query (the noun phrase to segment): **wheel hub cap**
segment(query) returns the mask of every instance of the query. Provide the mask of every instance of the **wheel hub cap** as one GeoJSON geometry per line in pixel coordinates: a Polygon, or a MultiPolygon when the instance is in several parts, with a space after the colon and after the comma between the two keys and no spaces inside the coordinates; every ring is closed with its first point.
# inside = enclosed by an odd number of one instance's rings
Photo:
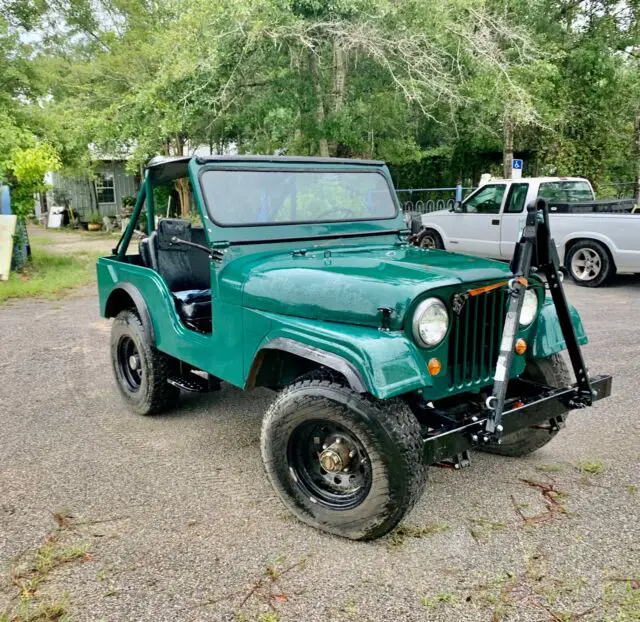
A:
{"type": "Polygon", "coordinates": [[[342,438],[338,437],[331,445],[324,448],[319,457],[320,465],[328,472],[337,472],[345,470],[348,466],[350,459],[350,449],[347,443],[343,442],[342,438]]]}
{"type": "Polygon", "coordinates": [[[571,265],[573,272],[578,279],[588,281],[596,278],[600,273],[602,269],[602,264],[600,255],[593,250],[585,248],[576,252],[571,261],[571,265]]]}

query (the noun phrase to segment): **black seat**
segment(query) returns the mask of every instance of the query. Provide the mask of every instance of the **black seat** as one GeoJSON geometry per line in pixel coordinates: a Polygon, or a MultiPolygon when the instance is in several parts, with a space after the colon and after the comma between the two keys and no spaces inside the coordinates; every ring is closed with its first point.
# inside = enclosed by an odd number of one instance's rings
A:
{"type": "Polygon", "coordinates": [[[185,245],[175,244],[170,240],[174,237],[204,245],[206,241],[203,229],[194,229],[188,221],[177,219],[161,219],[156,230],[140,243],[140,253],[143,263],[160,274],[172,293],[177,310],[184,324],[190,328],[202,332],[211,332],[211,297],[209,263],[209,258],[203,251],[185,245]]]}

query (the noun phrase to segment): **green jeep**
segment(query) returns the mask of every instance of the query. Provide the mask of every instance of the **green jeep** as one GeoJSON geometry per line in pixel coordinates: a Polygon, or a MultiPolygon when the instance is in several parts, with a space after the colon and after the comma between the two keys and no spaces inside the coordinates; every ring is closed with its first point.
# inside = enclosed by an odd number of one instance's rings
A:
{"type": "Polygon", "coordinates": [[[298,157],[223,156],[156,158],[150,162],[130,221],[112,256],[98,259],[97,270],[101,315],[114,319],[111,336],[111,357],[117,385],[129,408],[144,416],[174,408],[182,391],[216,391],[222,380],[240,388],[268,387],[278,392],[262,423],[261,452],[268,477],[286,507],[300,519],[317,528],[352,539],[374,539],[391,531],[421,496],[429,465],[467,466],[471,447],[507,456],[524,456],[548,443],[563,425],[569,411],[610,395],[611,377],[587,375],[578,344],[587,342],[579,316],[565,301],[557,270],[530,269],[525,278],[500,262],[412,246],[388,170],[382,162],[298,157]],[[167,205],[154,205],[154,189],[187,178],[199,221],[160,217],[167,205]],[[126,253],[144,209],[148,235],[140,241],[138,253],[126,253]],[[577,380],[573,386],[560,353],[567,342],[577,380]]]}

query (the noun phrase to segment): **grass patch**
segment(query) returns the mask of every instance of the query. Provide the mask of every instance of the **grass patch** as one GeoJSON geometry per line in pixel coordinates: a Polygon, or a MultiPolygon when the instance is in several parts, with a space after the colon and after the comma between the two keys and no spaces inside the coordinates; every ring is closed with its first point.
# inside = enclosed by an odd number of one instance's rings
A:
{"type": "Polygon", "coordinates": [[[405,524],[400,525],[389,537],[388,542],[390,546],[397,547],[402,545],[409,538],[423,538],[431,536],[446,530],[449,528],[449,525],[442,523],[435,523],[421,527],[417,527],[405,524]]]}
{"type": "Polygon", "coordinates": [[[535,467],[536,470],[543,473],[557,473],[563,471],[564,466],[557,464],[543,464],[535,467]]]}
{"type": "Polygon", "coordinates": [[[79,253],[71,255],[52,255],[34,249],[31,262],[20,273],[12,272],[7,282],[0,282],[0,305],[11,298],[38,297],[56,297],[71,289],[90,283],[95,279],[95,263],[100,254],[86,253],[79,253]]]}
{"type": "Polygon", "coordinates": [[[576,464],[575,467],[578,471],[584,474],[595,475],[599,475],[604,472],[605,468],[602,462],[598,461],[584,461],[576,464]]]}
{"type": "Polygon", "coordinates": [[[12,618],[6,618],[11,622],[70,622],[70,618],[67,612],[67,595],[65,594],[64,599],[57,601],[45,602],[41,602],[33,606],[28,603],[23,603],[19,611],[18,615],[12,618]]]}
{"type": "Polygon", "coordinates": [[[71,513],[66,510],[52,514],[58,527],[36,548],[23,551],[14,561],[11,568],[10,581],[17,590],[16,594],[10,599],[8,609],[0,614],[0,622],[68,622],[70,618],[67,612],[68,593],[64,593],[61,598],[53,599],[40,593],[40,588],[57,568],[69,564],[80,564],[92,561],[93,557],[88,551],[88,544],[76,541],[80,535],[77,529],[78,524],[71,513]]]}
{"type": "Polygon", "coordinates": [[[606,585],[604,589],[604,604],[605,614],[604,619],[607,622],[625,622],[635,620],[640,620],[640,580],[635,578],[629,578],[615,579],[606,585]]]}
{"type": "Polygon", "coordinates": [[[470,535],[477,541],[486,540],[490,540],[493,533],[496,532],[503,531],[507,528],[507,524],[503,522],[498,522],[492,521],[486,518],[473,518],[471,521],[472,525],[469,530],[470,535]]]}

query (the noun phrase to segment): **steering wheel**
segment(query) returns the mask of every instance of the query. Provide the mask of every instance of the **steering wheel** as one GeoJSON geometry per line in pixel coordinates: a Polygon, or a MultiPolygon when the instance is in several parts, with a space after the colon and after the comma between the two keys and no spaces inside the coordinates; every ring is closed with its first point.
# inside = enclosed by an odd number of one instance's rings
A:
{"type": "Polygon", "coordinates": [[[486,200],[476,205],[476,209],[477,213],[494,213],[495,204],[493,200],[486,200]]]}
{"type": "Polygon", "coordinates": [[[338,208],[333,208],[326,210],[317,215],[316,218],[320,219],[324,216],[332,215],[338,213],[343,213],[348,216],[356,216],[355,212],[347,208],[341,207],[336,207],[338,208]]]}

